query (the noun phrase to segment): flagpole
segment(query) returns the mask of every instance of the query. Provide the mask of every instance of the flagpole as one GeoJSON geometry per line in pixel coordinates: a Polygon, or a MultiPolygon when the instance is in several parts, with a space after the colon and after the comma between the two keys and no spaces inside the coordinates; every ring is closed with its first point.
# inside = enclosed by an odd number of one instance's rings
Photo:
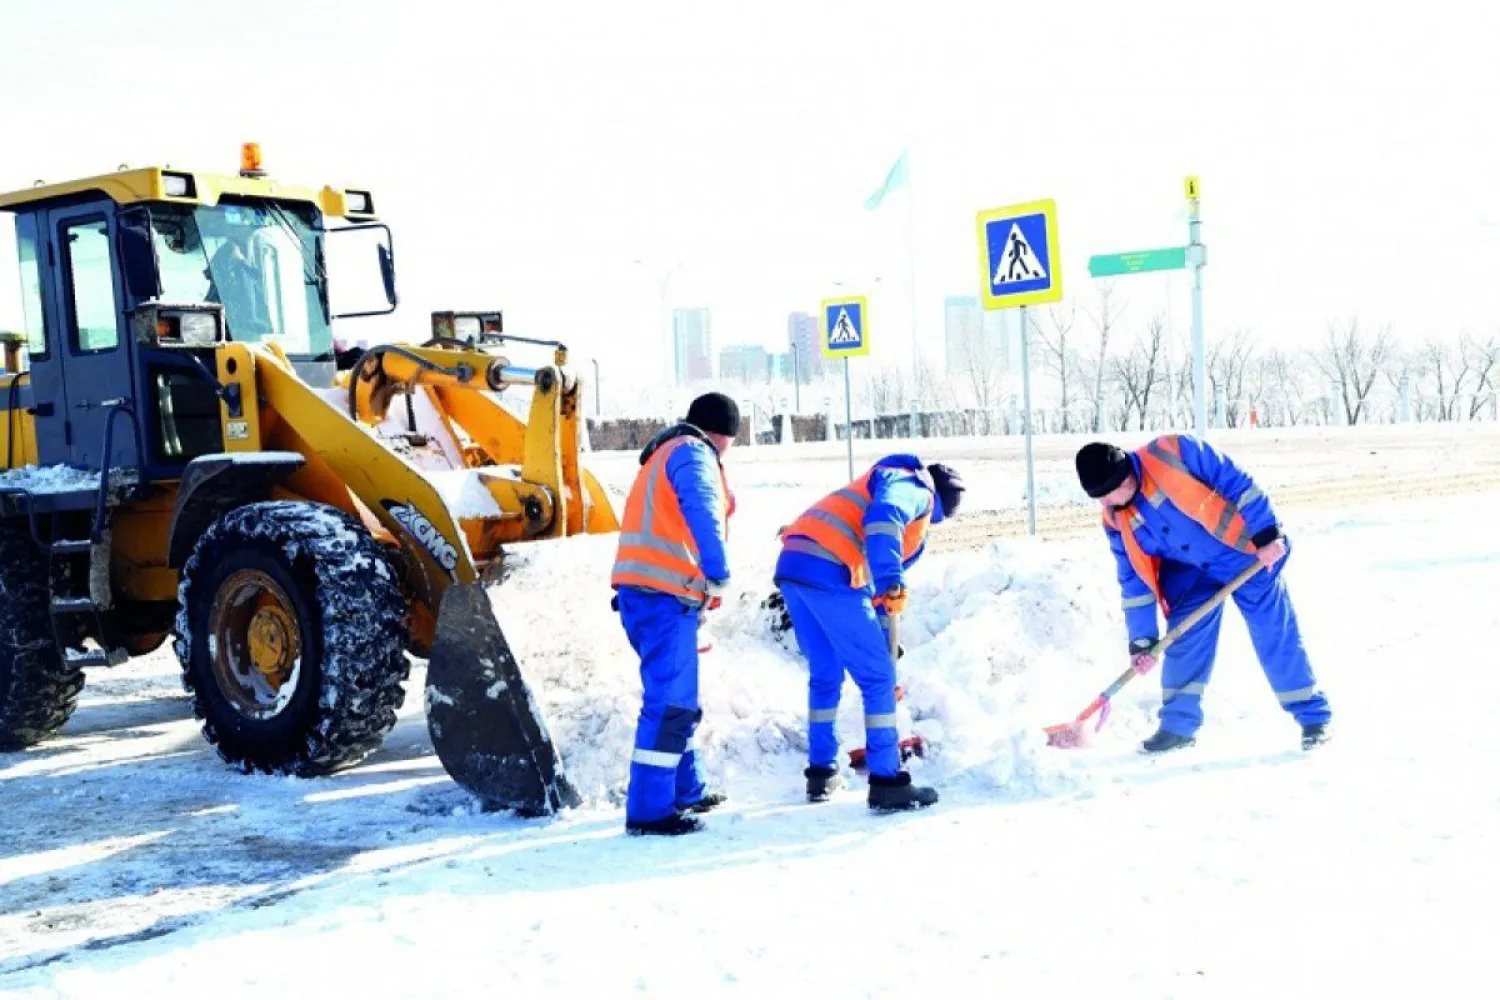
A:
{"type": "MultiPolygon", "coordinates": [[[[916,231],[915,226],[915,189],[913,165],[909,145],[907,151],[907,242],[910,324],[912,341],[913,379],[913,393],[914,399],[920,391],[918,332],[918,311],[915,260],[916,231]]],[[[909,419],[909,437],[917,438],[917,407],[913,405],[909,419]]]]}

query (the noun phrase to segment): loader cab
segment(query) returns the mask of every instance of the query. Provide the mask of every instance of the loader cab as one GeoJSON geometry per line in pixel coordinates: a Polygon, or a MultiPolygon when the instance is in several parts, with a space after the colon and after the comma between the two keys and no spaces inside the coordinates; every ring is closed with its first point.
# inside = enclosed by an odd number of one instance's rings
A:
{"type": "Polygon", "coordinates": [[[394,274],[386,228],[376,223],[362,225],[340,191],[276,198],[268,181],[173,173],[152,169],[39,191],[36,197],[0,196],[0,208],[14,213],[39,464],[65,464],[87,470],[135,468],[144,483],[173,479],[197,456],[224,451],[215,347],[225,341],[276,345],[310,382],[332,379],[335,355],[325,262],[325,207],[354,217],[355,229],[378,228],[387,235],[379,262],[389,308],[394,309],[394,274]],[[157,318],[171,312],[172,324],[157,318]]]}

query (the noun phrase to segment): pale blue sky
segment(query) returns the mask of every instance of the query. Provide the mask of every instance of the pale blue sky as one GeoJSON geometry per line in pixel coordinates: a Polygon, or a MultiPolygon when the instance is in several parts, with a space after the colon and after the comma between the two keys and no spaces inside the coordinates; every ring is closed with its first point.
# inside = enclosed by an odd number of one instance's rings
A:
{"type": "MultiPolygon", "coordinates": [[[[1329,319],[1356,313],[1412,339],[1457,328],[1500,331],[1494,284],[1500,269],[1500,67],[1491,50],[1500,22],[1491,8],[1432,1],[1379,13],[1357,4],[768,2],[764,3],[235,3],[173,1],[4,3],[0,13],[0,188],[154,162],[231,172],[241,140],[261,141],[273,174],[298,182],[369,185],[395,233],[404,295],[401,327],[351,326],[350,333],[421,337],[432,308],[503,308],[514,331],[561,336],[617,373],[648,379],[660,370],[657,284],[633,259],[685,264],[669,286],[671,304],[711,306],[716,343],[784,343],[786,313],[815,307],[837,279],[870,290],[877,360],[909,359],[903,193],[874,214],[860,208],[904,145],[912,143],[917,196],[920,339],[940,361],[943,296],[976,292],[975,211],[1046,196],[1058,200],[1066,284],[1081,304],[1089,300],[1088,255],[1183,242],[1182,175],[1202,175],[1209,334],[1244,325],[1268,342],[1292,345],[1318,336],[1329,319]]],[[[1153,276],[1121,283],[1132,321],[1166,305],[1186,324],[1187,278],[1153,276]]],[[[0,327],[14,312],[13,273],[0,275],[0,327]]]]}

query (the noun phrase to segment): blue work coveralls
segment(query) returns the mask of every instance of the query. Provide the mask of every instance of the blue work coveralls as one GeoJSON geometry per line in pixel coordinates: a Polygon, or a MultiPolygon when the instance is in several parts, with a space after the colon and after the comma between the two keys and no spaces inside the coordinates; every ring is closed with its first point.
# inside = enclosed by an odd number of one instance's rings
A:
{"type": "MultiPolygon", "coordinates": [[[[1169,609],[1168,628],[1173,628],[1257,559],[1216,539],[1213,534],[1166,499],[1157,507],[1138,494],[1133,503],[1144,523],[1133,531],[1143,553],[1160,558],[1160,586],[1169,609]]],[[[1291,552],[1270,570],[1256,573],[1232,597],[1243,615],[1260,663],[1281,705],[1303,725],[1328,722],[1330,707],[1314,676],[1282,573],[1291,552]]],[[[1201,700],[1214,665],[1223,607],[1215,609],[1166,650],[1162,671],[1161,728],[1176,735],[1193,736],[1203,722],[1201,700]]],[[[1282,536],[1270,501],[1246,472],[1208,443],[1187,435],[1178,435],[1181,459],[1189,474],[1236,504],[1253,542],[1258,548],[1282,536]]],[[[1128,633],[1133,645],[1159,638],[1156,598],[1129,560],[1121,533],[1106,524],[1105,531],[1116,560],[1128,633]]],[[[1131,454],[1135,477],[1141,480],[1140,458],[1131,454]]]]}
{"type": "MultiPolygon", "coordinates": [[[[915,455],[901,454],[883,457],[868,475],[871,501],[862,520],[871,582],[862,588],[853,588],[847,566],[784,545],[775,570],[775,580],[785,600],[798,644],[809,665],[809,765],[833,769],[838,751],[835,723],[845,670],[860,689],[864,704],[868,769],[872,776],[892,777],[901,771],[895,700],[896,667],[880,612],[872,605],[875,596],[905,582],[905,573],[925,552],[925,543],[907,559],[903,559],[902,535],[907,525],[931,511],[930,524],[944,519],[941,502],[932,489],[912,474],[924,468],[915,455]]],[[[785,541],[799,536],[787,534],[785,541]]]]}
{"type": "MultiPolygon", "coordinates": [[[[691,742],[702,716],[698,687],[698,606],[670,593],[623,585],[617,589],[618,608],[627,638],[640,658],[643,696],[632,756],[626,808],[628,822],[647,822],[667,818],[703,798],[705,787],[701,764],[691,742]]],[[[675,437],[687,436],[689,444],[677,448],[665,461],[668,480],[698,550],[701,571],[706,579],[728,581],[730,573],[726,553],[727,521],[720,513],[723,508],[721,470],[716,450],[695,428],[679,425],[659,434],[640,455],[643,466],[657,449],[675,437]]]]}

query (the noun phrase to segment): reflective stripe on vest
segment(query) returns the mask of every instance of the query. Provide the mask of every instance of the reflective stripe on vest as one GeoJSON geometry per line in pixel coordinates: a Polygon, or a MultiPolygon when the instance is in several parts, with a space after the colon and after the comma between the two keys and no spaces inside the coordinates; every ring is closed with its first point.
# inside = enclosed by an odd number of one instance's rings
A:
{"type": "MultiPolygon", "coordinates": [[[[690,438],[676,438],[660,447],[639,470],[628,499],[621,525],[620,540],[611,580],[613,586],[631,586],[672,594],[694,602],[702,601],[706,596],[706,581],[700,567],[700,554],[667,473],[667,461],[676,448],[689,445],[690,438]]],[[[734,507],[721,465],[719,505],[726,522],[734,507]]]]}
{"type": "MultiPolygon", "coordinates": [[[[784,550],[799,552],[841,564],[849,570],[851,587],[864,588],[871,580],[865,543],[866,533],[897,535],[901,540],[903,564],[911,559],[920,549],[925,540],[932,509],[903,528],[893,524],[878,524],[866,529],[863,521],[872,499],[869,488],[869,478],[879,466],[874,466],[858,479],[827,496],[808,510],[787,528],[783,542],[784,550]]],[[[911,470],[910,477],[921,480],[917,472],[911,470]]]]}
{"type": "MultiPolygon", "coordinates": [[[[1221,495],[1191,473],[1182,461],[1179,438],[1175,435],[1163,435],[1135,453],[1140,462],[1140,496],[1155,508],[1166,502],[1198,523],[1221,543],[1245,554],[1253,554],[1255,550],[1240,510],[1240,505],[1260,496],[1258,489],[1251,487],[1236,503],[1221,495]]],[[[1121,533],[1128,558],[1137,575],[1148,585],[1165,615],[1170,612],[1160,587],[1160,558],[1146,555],[1135,535],[1135,530],[1145,523],[1132,504],[1119,512],[1105,512],[1104,523],[1121,533]]]]}

